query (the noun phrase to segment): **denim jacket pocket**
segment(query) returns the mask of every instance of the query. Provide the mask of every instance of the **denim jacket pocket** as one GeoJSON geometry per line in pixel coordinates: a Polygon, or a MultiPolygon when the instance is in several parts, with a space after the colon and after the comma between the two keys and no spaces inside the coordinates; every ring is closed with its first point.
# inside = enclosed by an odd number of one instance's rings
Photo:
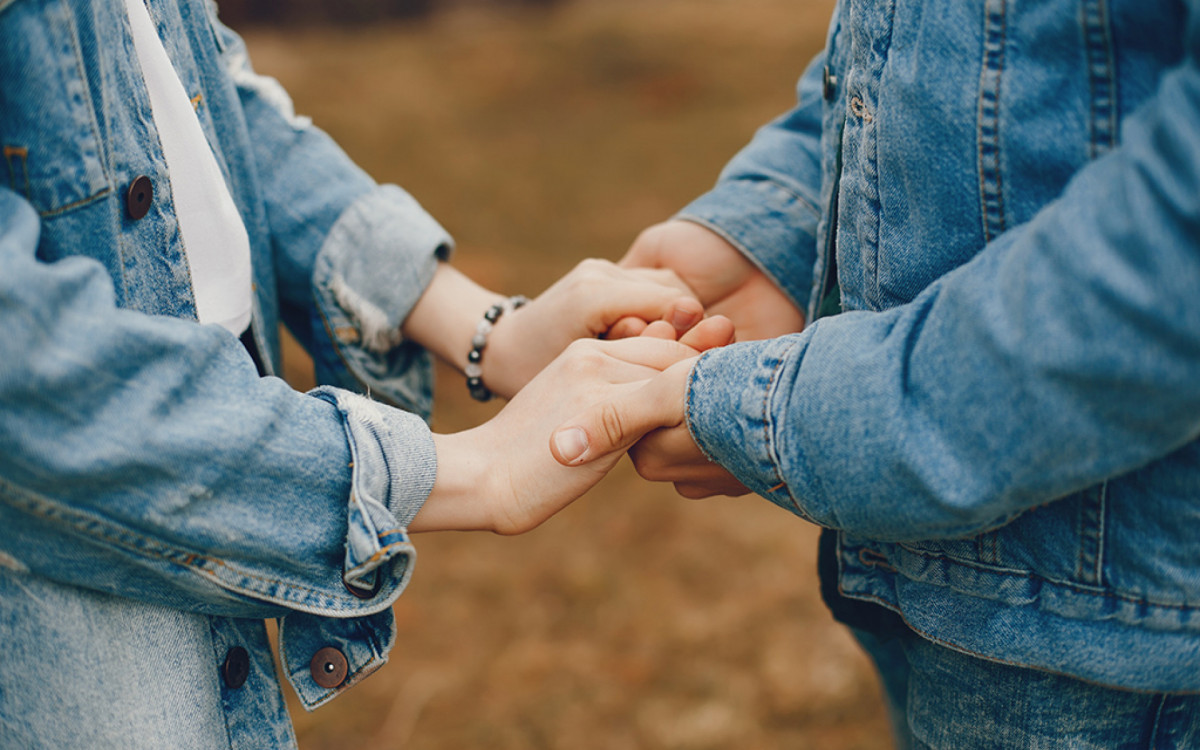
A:
{"type": "Polygon", "coordinates": [[[105,195],[113,188],[104,163],[104,154],[82,58],[80,41],[71,11],[62,0],[16,0],[0,7],[0,38],[7,40],[0,48],[0,148],[4,166],[0,168],[0,182],[28,200],[43,217],[67,211],[105,195]]]}
{"type": "Polygon", "coordinates": [[[1024,575],[1044,581],[1074,588],[1099,589],[1104,586],[1104,557],[1107,508],[1107,484],[1101,484],[1023,513],[1004,526],[967,539],[944,540],[902,544],[909,551],[925,557],[935,557],[974,567],[1024,575]]]}

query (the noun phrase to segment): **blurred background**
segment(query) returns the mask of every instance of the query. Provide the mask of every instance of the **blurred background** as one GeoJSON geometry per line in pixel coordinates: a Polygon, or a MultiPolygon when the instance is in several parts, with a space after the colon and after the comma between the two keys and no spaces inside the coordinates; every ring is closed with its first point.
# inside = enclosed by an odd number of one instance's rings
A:
{"type": "MultiPolygon", "coordinates": [[[[638,479],[627,462],[580,501],[529,535],[435,534],[416,537],[420,557],[412,584],[396,605],[398,643],[387,666],[328,706],[308,715],[292,704],[301,749],[607,750],[808,748],[882,750],[890,746],[878,685],[869,664],[820,602],[815,575],[816,529],[755,496],[689,501],[638,479]]],[[[258,71],[277,77],[292,94],[298,109],[335,137],[375,179],[405,186],[453,233],[459,244],[454,264],[503,294],[536,294],[586,256],[618,259],[641,229],[668,217],[711,185],[724,162],[766,121],[794,104],[794,81],[823,40],[832,0],[221,0],[222,18],[245,34],[258,71]]],[[[470,402],[460,376],[440,370],[434,429],[453,432],[487,419],[500,405],[470,402]]],[[[288,378],[300,389],[312,383],[308,362],[295,347],[287,348],[288,378]]]]}

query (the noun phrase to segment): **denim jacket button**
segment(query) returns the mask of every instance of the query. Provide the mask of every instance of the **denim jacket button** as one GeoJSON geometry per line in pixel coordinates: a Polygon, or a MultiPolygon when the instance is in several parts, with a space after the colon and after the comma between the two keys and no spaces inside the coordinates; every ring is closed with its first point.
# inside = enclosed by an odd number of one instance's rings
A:
{"type": "Polygon", "coordinates": [[[228,650],[221,672],[224,682],[229,689],[238,689],[242,687],[248,678],[250,669],[249,655],[246,649],[240,646],[236,646],[228,650]]]}
{"type": "Polygon", "coordinates": [[[343,573],[343,585],[347,591],[357,598],[366,600],[374,597],[381,591],[384,577],[379,570],[374,572],[374,580],[370,589],[362,588],[349,582],[343,573]]]}
{"type": "Polygon", "coordinates": [[[334,647],[324,647],[316,652],[310,663],[310,670],[313,680],[320,686],[327,689],[333,689],[342,685],[348,673],[348,663],[346,658],[340,650],[334,647]]]}
{"type": "Polygon", "coordinates": [[[836,94],[837,78],[831,71],[828,65],[823,68],[822,93],[825,100],[829,101],[833,100],[836,94]]]}
{"type": "Polygon", "coordinates": [[[130,218],[136,221],[144,217],[148,211],[153,199],[153,186],[151,181],[146,175],[138,176],[131,184],[126,195],[126,205],[130,218]]]}

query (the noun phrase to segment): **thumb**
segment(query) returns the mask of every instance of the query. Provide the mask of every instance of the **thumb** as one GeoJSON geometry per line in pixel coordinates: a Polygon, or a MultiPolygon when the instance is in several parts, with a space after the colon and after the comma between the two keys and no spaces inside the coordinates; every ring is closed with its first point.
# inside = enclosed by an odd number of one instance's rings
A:
{"type": "Polygon", "coordinates": [[[645,434],[657,428],[676,426],[684,420],[684,404],[688,379],[695,358],[679,362],[648,381],[642,387],[629,391],[590,407],[579,415],[565,422],[552,433],[550,443],[551,451],[557,461],[565,466],[580,466],[616,452],[625,452],[645,434]]]}

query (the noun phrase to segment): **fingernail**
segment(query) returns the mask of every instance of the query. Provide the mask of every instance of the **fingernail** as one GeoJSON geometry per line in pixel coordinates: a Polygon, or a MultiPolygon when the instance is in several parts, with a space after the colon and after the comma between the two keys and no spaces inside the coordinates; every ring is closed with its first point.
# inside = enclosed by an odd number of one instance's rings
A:
{"type": "Polygon", "coordinates": [[[697,312],[679,309],[675,309],[672,314],[671,323],[677,330],[682,331],[690,328],[697,322],[698,314],[697,312]]]}
{"type": "Polygon", "coordinates": [[[562,430],[555,433],[554,440],[560,456],[572,465],[582,462],[588,449],[589,444],[586,432],[580,428],[576,427],[562,430]]]}

